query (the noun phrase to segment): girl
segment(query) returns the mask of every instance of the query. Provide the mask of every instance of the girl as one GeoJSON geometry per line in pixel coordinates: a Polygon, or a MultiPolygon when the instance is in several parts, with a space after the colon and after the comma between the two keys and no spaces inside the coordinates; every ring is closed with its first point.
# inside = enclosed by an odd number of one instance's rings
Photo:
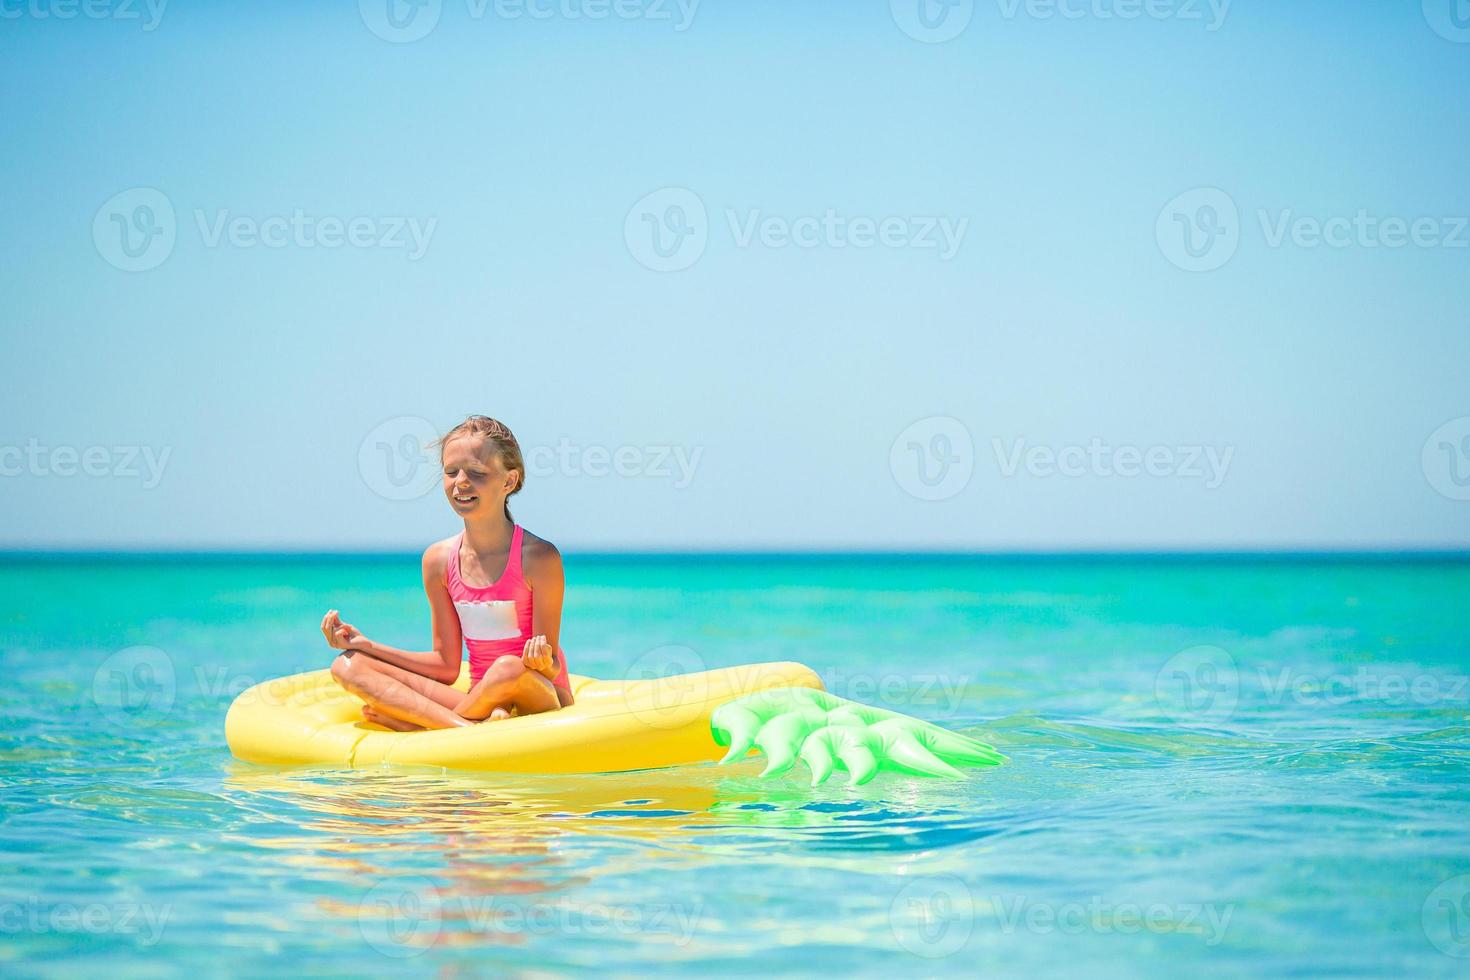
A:
{"type": "Polygon", "coordinates": [[[434,648],[426,652],[403,651],[370,640],[331,609],[322,620],[321,628],[331,648],[343,651],[331,667],[338,684],[364,701],[364,719],[398,731],[467,726],[483,721],[554,710],[573,703],[564,656],[558,644],[564,582],[560,553],[552,543],[529,533],[513,522],[506,500],[524,484],[525,470],[519,445],[508,427],[486,416],[470,416],[439,440],[445,497],[464,523],[464,532],[428,547],[422,558],[423,581],[431,610],[434,648]],[[459,676],[462,643],[468,648],[471,684],[467,694],[450,686],[459,676]]]}

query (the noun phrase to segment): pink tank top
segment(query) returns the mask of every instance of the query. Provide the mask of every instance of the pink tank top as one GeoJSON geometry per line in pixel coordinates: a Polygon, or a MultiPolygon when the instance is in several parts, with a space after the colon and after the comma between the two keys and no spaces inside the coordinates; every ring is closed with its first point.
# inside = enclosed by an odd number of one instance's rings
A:
{"type": "MultiPolygon", "coordinates": [[[[514,528],[507,565],[500,578],[488,587],[469,586],[462,580],[460,572],[460,551],[463,541],[463,531],[452,543],[446,566],[445,579],[447,590],[457,612],[465,645],[468,651],[472,684],[479,681],[493,661],[504,656],[521,656],[526,642],[532,635],[533,596],[523,576],[521,557],[523,530],[517,523],[514,528]]],[[[558,648],[561,662],[555,685],[569,687],[565,655],[558,648]]]]}

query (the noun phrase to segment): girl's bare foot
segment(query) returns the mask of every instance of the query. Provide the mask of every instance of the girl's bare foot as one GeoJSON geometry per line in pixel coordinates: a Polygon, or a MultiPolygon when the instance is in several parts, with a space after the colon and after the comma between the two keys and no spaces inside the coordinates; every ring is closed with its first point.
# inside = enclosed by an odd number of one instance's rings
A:
{"type": "Polygon", "coordinates": [[[362,709],[364,720],[398,732],[406,732],[422,730],[417,725],[394,718],[365,705],[362,709]]]}
{"type": "Polygon", "coordinates": [[[487,719],[491,721],[505,719],[511,717],[509,712],[504,708],[498,707],[493,709],[487,719]]]}

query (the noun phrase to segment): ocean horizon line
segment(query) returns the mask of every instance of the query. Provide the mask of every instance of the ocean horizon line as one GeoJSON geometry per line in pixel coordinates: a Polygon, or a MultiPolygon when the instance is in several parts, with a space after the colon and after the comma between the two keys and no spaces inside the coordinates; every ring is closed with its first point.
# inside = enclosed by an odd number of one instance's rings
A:
{"type": "MultiPolygon", "coordinates": [[[[563,555],[573,561],[630,560],[713,562],[772,561],[804,561],[821,562],[878,560],[949,561],[1094,561],[1339,562],[1343,561],[1470,562],[1470,547],[1240,548],[1137,548],[939,549],[810,549],[806,550],[720,549],[563,549],[563,555]]],[[[265,548],[251,549],[229,548],[0,548],[0,561],[41,563],[82,559],[119,562],[139,561],[178,562],[201,561],[380,561],[418,559],[421,548],[265,548]]]]}

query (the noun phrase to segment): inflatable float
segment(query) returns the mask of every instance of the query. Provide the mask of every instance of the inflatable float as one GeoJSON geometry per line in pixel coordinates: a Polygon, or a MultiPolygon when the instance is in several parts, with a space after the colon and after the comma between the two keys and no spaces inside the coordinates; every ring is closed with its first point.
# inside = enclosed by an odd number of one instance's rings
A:
{"type": "Polygon", "coordinates": [[[1001,764],[1006,758],[987,744],[900,713],[853,702],[820,690],[793,687],[767,690],[748,695],[717,708],[711,716],[711,732],[718,743],[730,745],[722,764],[741,758],[754,748],[764,753],[769,761],[760,776],[776,775],[790,770],[798,759],[807,765],[813,787],[822,783],[836,770],[846,770],[853,785],[869,782],[880,770],[894,770],[918,776],[962,777],[957,766],[988,766],[1001,764]]]}
{"type": "MultiPolygon", "coordinates": [[[[236,697],[225,721],[227,743],[235,757],[251,763],[362,768],[396,765],[499,773],[580,774],[625,772],[738,759],[758,750],[770,759],[763,776],[786,771],[799,757],[812,769],[814,785],[841,768],[860,784],[885,767],[923,775],[959,775],[955,765],[993,765],[1004,759],[989,746],[907,716],[850,702],[824,692],[819,678],[810,668],[791,662],[772,662],[641,680],[609,681],[571,675],[575,704],[560,710],[461,728],[401,733],[364,721],[361,701],[339,688],[327,669],[293,675],[253,686],[236,697]]],[[[455,686],[467,691],[469,679],[466,666],[455,686]]]]}

